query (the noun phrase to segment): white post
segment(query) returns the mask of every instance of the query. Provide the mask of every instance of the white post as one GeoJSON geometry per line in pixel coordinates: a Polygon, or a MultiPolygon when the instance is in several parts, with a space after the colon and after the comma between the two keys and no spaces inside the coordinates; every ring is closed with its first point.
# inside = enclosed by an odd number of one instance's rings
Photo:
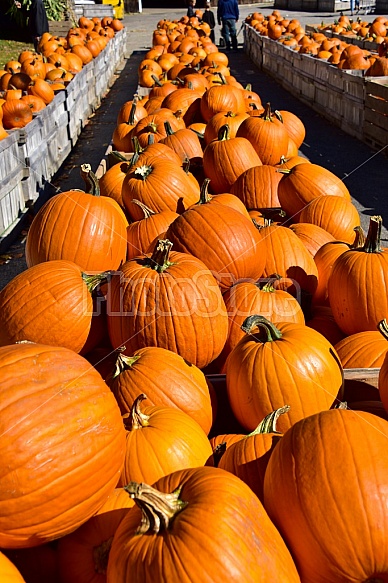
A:
{"type": "Polygon", "coordinates": [[[138,0],[139,13],[142,13],[142,0],[138,0]]]}

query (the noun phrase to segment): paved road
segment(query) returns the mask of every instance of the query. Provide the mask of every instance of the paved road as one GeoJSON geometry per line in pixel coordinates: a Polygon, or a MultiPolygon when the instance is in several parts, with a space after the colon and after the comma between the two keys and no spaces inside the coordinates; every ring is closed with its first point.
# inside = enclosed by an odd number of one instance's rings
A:
{"type": "MultiPolygon", "coordinates": [[[[362,224],[366,230],[371,215],[381,214],[388,227],[388,199],[387,195],[388,173],[388,158],[381,153],[377,153],[356,139],[350,137],[289,94],[272,79],[255,67],[243,52],[241,32],[239,37],[240,47],[238,53],[230,53],[230,70],[243,84],[250,83],[265,102],[270,101],[274,109],[288,109],[300,117],[306,127],[306,140],[299,151],[314,163],[322,165],[344,180],[360,213],[362,224]]],[[[167,9],[148,9],[141,14],[125,15],[124,23],[128,28],[127,60],[121,73],[100,107],[84,129],[73,151],[52,182],[59,192],[75,188],[83,188],[84,184],[79,175],[79,165],[87,161],[95,171],[110,142],[119,108],[126,100],[131,99],[137,87],[137,68],[150,44],[152,32],[159,20],[166,18],[172,20],[180,17],[186,12],[167,9]]],[[[281,11],[285,16],[298,18],[303,25],[333,22],[339,13],[308,13],[281,11]]],[[[26,268],[24,258],[15,258],[5,265],[0,265],[0,289],[15,275],[26,268]]],[[[257,4],[240,6],[241,21],[253,11],[259,11],[266,15],[273,11],[272,7],[259,8],[257,4]]],[[[20,239],[10,250],[10,255],[23,253],[24,243],[20,239]]],[[[368,20],[374,20],[374,15],[361,16],[368,20]]],[[[383,237],[388,242],[388,231],[384,229],[383,237]]],[[[217,27],[216,40],[220,37],[217,27]]]]}

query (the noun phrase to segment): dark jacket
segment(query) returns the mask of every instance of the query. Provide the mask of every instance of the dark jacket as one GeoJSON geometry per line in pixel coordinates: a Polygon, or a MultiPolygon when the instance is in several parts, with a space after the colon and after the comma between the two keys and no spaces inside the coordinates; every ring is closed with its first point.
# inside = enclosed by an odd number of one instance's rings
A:
{"type": "Polygon", "coordinates": [[[190,18],[195,16],[195,11],[194,7],[190,5],[188,8],[187,12],[187,16],[190,18]]]}
{"type": "Polygon", "coordinates": [[[210,27],[212,30],[215,26],[215,18],[213,13],[211,10],[207,10],[205,9],[203,13],[202,20],[203,22],[207,23],[210,27]]]}
{"type": "Polygon", "coordinates": [[[48,21],[44,4],[42,0],[32,0],[30,8],[28,12],[28,28],[30,33],[32,37],[41,37],[44,32],[49,32],[49,28],[48,21]]]}
{"type": "Polygon", "coordinates": [[[217,15],[218,24],[222,24],[222,20],[229,19],[233,19],[238,21],[239,17],[239,11],[238,4],[237,0],[218,0],[217,15]]]}

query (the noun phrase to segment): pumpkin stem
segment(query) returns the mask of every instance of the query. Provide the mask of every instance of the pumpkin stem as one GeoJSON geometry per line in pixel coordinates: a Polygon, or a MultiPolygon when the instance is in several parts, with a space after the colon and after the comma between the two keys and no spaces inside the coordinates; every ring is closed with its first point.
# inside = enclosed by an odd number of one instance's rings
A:
{"type": "Polygon", "coordinates": [[[111,376],[112,381],[113,380],[125,371],[131,369],[135,363],[140,359],[140,355],[130,357],[123,354],[124,349],[125,351],[125,346],[118,349],[118,356],[115,364],[115,368],[111,376]]]}
{"type": "Polygon", "coordinates": [[[150,121],[144,129],[149,132],[152,133],[156,133],[157,129],[157,126],[154,121],[150,121]]]}
{"type": "Polygon", "coordinates": [[[333,409],[337,409],[344,410],[348,409],[347,402],[345,401],[341,401],[333,407],[335,408],[333,409]]]}
{"type": "Polygon", "coordinates": [[[275,117],[282,123],[284,123],[283,120],[283,118],[281,114],[278,110],[275,110],[274,113],[275,117]]]}
{"type": "Polygon", "coordinates": [[[157,534],[164,530],[168,529],[175,516],[187,506],[187,503],[179,499],[181,488],[178,488],[171,493],[163,493],[156,489],[144,483],[130,482],[124,489],[142,510],[142,516],[141,523],[135,534],[143,534],[152,533],[157,534]]]}
{"type": "Polygon", "coordinates": [[[133,101],[128,119],[127,124],[130,125],[134,126],[136,122],[135,120],[136,108],[137,105],[135,101],[133,101]]]}
{"type": "Polygon", "coordinates": [[[167,119],[164,123],[164,125],[167,136],[170,136],[174,134],[174,132],[169,121],[167,119]]]}
{"type": "Polygon", "coordinates": [[[365,237],[364,232],[361,226],[357,226],[354,228],[355,234],[355,239],[352,245],[351,246],[352,249],[362,248],[365,244],[365,237]]]}
{"type": "Polygon", "coordinates": [[[144,165],[135,169],[134,174],[137,178],[138,177],[144,181],[145,181],[148,176],[152,173],[152,166],[148,165],[144,165]]]}
{"type": "Polygon", "coordinates": [[[222,141],[230,139],[230,129],[228,124],[225,124],[219,129],[218,134],[218,141],[222,141]]]}
{"type": "Polygon", "coordinates": [[[124,162],[128,163],[128,161],[119,151],[115,150],[112,150],[108,155],[108,156],[111,166],[115,164],[120,162],[124,162]]]}
{"type": "Polygon", "coordinates": [[[136,199],[132,199],[132,201],[130,201],[140,207],[144,214],[144,217],[145,219],[150,217],[153,215],[158,214],[140,201],[136,199]]]}
{"type": "Polygon", "coordinates": [[[111,271],[106,271],[99,274],[90,275],[82,272],[82,278],[91,294],[99,284],[109,282],[111,277],[111,271]]]}
{"type": "Polygon", "coordinates": [[[184,173],[188,174],[190,170],[190,159],[186,156],[182,163],[182,169],[186,172],[184,173]]]}
{"type": "Polygon", "coordinates": [[[213,449],[213,461],[214,467],[218,467],[221,459],[227,448],[227,446],[226,442],[223,442],[219,444],[213,449]]]}
{"type": "Polygon", "coordinates": [[[381,238],[382,220],[382,216],[372,216],[370,220],[368,233],[366,239],[365,243],[361,251],[368,253],[382,253],[381,244],[381,238]]]}
{"type": "Polygon", "coordinates": [[[252,85],[249,83],[248,83],[245,88],[245,90],[251,92],[252,90],[252,85]]]}
{"type": "Polygon", "coordinates": [[[201,186],[200,193],[200,199],[197,204],[205,204],[210,202],[211,201],[213,197],[208,193],[208,186],[211,180],[209,178],[205,178],[201,186]]]}
{"type": "Polygon", "coordinates": [[[221,83],[221,84],[226,85],[227,83],[225,77],[222,72],[216,71],[216,74],[220,77],[221,83]]]}
{"type": "Polygon", "coordinates": [[[261,291],[269,293],[272,293],[276,291],[274,285],[275,281],[279,281],[283,278],[278,274],[273,274],[273,275],[260,289],[261,291]]]}
{"type": "Polygon", "coordinates": [[[130,413],[123,416],[124,423],[126,430],[130,431],[143,428],[148,426],[150,417],[142,412],[140,408],[140,403],[147,398],[145,394],[141,393],[135,400],[130,411],[130,413]]]}
{"type": "Polygon", "coordinates": [[[379,331],[387,341],[388,339],[388,324],[386,319],[382,319],[378,324],[377,327],[379,331]]]}
{"type": "Polygon", "coordinates": [[[108,539],[104,541],[99,545],[93,548],[93,560],[95,572],[99,574],[106,575],[109,555],[113,539],[113,536],[108,539]]]}
{"type": "Polygon", "coordinates": [[[269,101],[266,105],[265,105],[263,114],[260,117],[266,121],[269,121],[273,123],[273,120],[271,114],[271,109],[269,101]]]}
{"type": "Polygon", "coordinates": [[[255,339],[263,343],[268,342],[279,340],[282,336],[282,334],[274,324],[269,321],[264,317],[259,315],[252,315],[247,317],[240,328],[247,334],[254,336],[255,339]],[[257,335],[252,335],[252,330],[256,327],[260,329],[260,333],[257,335]],[[265,337],[263,338],[264,333],[265,337]]]}
{"type": "Polygon", "coordinates": [[[85,183],[85,192],[94,196],[100,196],[100,191],[99,184],[98,180],[96,176],[92,171],[90,164],[82,164],[80,168],[81,168],[81,176],[85,183]]]}
{"type": "Polygon", "coordinates": [[[146,260],[146,265],[160,273],[164,272],[167,268],[174,264],[169,261],[169,254],[173,243],[166,239],[164,240],[161,239],[157,241],[151,257],[146,260]]]}
{"type": "Polygon", "coordinates": [[[290,409],[290,405],[286,405],[274,411],[267,415],[259,424],[255,430],[246,437],[253,436],[259,434],[265,434],[272,433],[281,434],[276,428],[278,418],[283,414],[287,413],[290,409]]]}
{"type": "Polygon", "coordinates": [[[153,79],[155,87],[156,86],[161,87],[163,85],[155,74],[152,74],[151,77],[153,79]]]}

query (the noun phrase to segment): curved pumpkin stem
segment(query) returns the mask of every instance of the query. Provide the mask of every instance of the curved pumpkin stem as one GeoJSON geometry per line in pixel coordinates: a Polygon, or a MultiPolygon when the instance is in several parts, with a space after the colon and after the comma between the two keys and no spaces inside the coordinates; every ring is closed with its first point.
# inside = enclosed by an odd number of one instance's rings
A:
{"type": "Polygon", "coordinates": [[[273,123],[274,121],[271,114],[271,107],[269,102],[265,104],[264,111],[259,117],[261,118],[265,121],[269,121],[273,123]]]}
{"type": "Polygon", "coordinates": [[[160,273],[164,272],[164,271],[174,263],[169,261],[169,256],[172,244],[168,239],[163,240],[161,239],[157,241],[151,257],[145,260],[145,264],[152,269],[153,269],[160,273]]]}
{"type": "Polygon", "coordinates": [[[141,523],[135,534],[141,534],[152,533],[157,534],[164,530],[168,529],[175,516],[187,506],[187,503],[179,499],[181,488],[178,488],[171,493],[163,493],[156,489],[146,484],[134,482],[130,482],[124,489],[142,510],[142,518],[141,523]]]}
{"type": "Polygon", "coordinates": [[[290,405],[286,405],[272,412],[265,417],[259,424],[255,430],[244,438],[245,439],[248,437],[253,436],[259,434],[266,434],[273,433],[281,435],[281,432],[277,431],[276,426],[278,418],[283,414],[287,413],[290,409],[290,405]]]}
{"type": "Polygon", "coordinates": [[[363,247],[365,244],[365,237],[364,232],[361,226],[357,226],[354,228],[355,234],[355,239],[352,245],[351,246],[352,249],[357,249],[363,247]]]}
{"type": "Polygon", "coordinates": [[[377,326],[378,330],[383,336],[387,341],[388,339],[388,323],[386,319],[384,319],[380,321],[377,326]]]}
{"type": "Polygon", "coordinates": [[[153,215],[158,214],[140,201],[136,199],[132,199],[132,201],[130,201],[140,207],[144,214],[144,217],[145,219],[150,217],[153,215]]]}
{"type": "Polygon", "coordinates": [[[92,170],[90,164],[82,164],[80,168],[81,168],[81,176],[85,183],[85,192],[94,196],[100,196],[100,191],[98,179],[92,170]]]}
{"type": "Polygon", "coordinates": [[[230,139],[230,128],[228,124],[225,124],[219,129],[218,134],[218,141],[222,141],[230,139]]]}
{"type": "Polygon", "coordinates": [[[242,330],[247,334],[252,335],[252,330],[257,327],[266,335],[265,339],[262,338],[263,334],[254,336],[257,340],[264,343],[278,340],[282,338],[282,334],[275,325],[264,317],[259,315],[252,315],[247,317],[241,327],[242,330]]]}
{"type": "Polygon", "coordinates": [[[372,216],[370,220],[368,233],[366,239],[364,246],[362,247],[362,251],[369,253],[382,253],[381,244],[381,238],[382,220],[382,216],[372,216]]]}
{"type": "Polygon", "coordinates": [[[128,119],[127,124],[130,125],[134,126],[136,122],[135,121],[136,107],[137,105],[135,101],[133,101],[128,119]]]}
{"type": "Polygon", "coordinates": [[[110,152],[109,151],[108,158],[110,163],[110,167],[118,163],[129,163],[128,159],[119,152],[120,151],[114,150],[110,152]]]}
{"type": "Polygon", "coordinates": [[[210,202],[213,198],[209,193],[208,190],[208,186],[211,180],[209,178],[205,178],[201,186],[200,193],[200,199],[197,204],[205,204],[210,202]]]}
{"type": "Polygon", "coordinates": [[[129,357],[122,353],[126,348],[125,346],[118,348],[118,356],[115,364],[115,368],[111,376],[112,381],[113,380],[125,371],[131,369],[136,362],[140,359],[140,355],[129,357]]]}
{"type": "Polygon", "coordinates": [[[140,403],[148,397],[143,393],[136,398],[134,402],[130,411],[129,415],[124,415],[123,417],[125,428],[130,431],[143,428],[149,425],[149,416],[143,413],[140,408],[140,403]]]}

